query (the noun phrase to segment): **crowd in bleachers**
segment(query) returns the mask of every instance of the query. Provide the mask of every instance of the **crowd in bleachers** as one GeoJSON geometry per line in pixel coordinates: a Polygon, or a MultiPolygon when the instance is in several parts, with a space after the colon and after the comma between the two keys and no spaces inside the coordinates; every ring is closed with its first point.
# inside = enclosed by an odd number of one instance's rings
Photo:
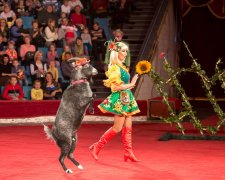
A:
{"type": "Polygon", "coordinates": [[[68,85],[70,73],[72,69],[67,60],[73,57],[88,56],[94,61],[103,61],[105,52],[104,42],[111,37],[111,29],[120,27],[131,9],[135,7],[135,0],[65,0],[61,1],[53,0],[0,0],[0,83],[2,99],[10,99],[14,100],[21,99],[31,99],[35,100],[50,99],[60,99],[64,88],[63,85],[68,85]]]}

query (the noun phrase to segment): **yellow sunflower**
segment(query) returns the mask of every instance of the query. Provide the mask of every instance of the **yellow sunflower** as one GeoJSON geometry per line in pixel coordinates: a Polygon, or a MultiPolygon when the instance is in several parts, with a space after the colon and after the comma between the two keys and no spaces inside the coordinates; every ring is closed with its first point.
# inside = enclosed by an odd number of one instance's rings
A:
{"type": "Polygon", "coordinates": [[[136,72],[140,75],[146,74],[150,72],[151,68],[151,63],[149,61],[145,60],[142,60],[138,62],[136,66],[136,72]]]}

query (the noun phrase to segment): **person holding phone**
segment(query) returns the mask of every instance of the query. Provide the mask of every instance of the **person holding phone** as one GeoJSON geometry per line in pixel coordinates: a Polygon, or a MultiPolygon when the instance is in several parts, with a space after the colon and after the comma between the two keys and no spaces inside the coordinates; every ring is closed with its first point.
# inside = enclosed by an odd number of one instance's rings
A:
{"type": "Polygon", "coordinates": [[[112,41],[108,43],[108,47],[111,52],[110,55],[110,61],[107,73],[106,71],[107,80],[104,80],[104,86],[111,88],[112,93],[97,107],[104,113],[107,112],[114,114],[114,122],[113,126],[108,129],[100,138],[100,139],[89,148],[95,160],[98,160],[98,155],[100,151],[108,141],[114,137],[118,133],[122,130],[122,139],[124,146],[125,153],[124,154],[124,161],[130,160],[133,162],[137,162],[139,161],[135,156],[132,149],[132,116],[140,111],[138,107],[137,103],[131,91],[131,89],[135,87],[136,82],[138,78],[138,75],[134,75],[134,76],[130,82],[130,76],[128,70],[124,65],[125,60],[128,52],[128,47],[125,43],[112,41]]]}

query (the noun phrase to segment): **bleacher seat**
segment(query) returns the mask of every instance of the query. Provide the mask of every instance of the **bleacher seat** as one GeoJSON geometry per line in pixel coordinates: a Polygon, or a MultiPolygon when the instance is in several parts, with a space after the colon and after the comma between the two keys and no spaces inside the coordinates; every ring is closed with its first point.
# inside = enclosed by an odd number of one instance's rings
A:
{"type": "Polygon", "coordinates": [[[107,40],[110,40],[112,36],[111,32],[109,28],[109,18],[95,18],[94,21],[95,22],[99,23],[100,27],[102,27],[102,29],[103,29],[107,40]]]}
{"type": "Polygon", "coordinates": [[[32,16],[21,16],[21,17],[23,21],[23,28],[26,29],[31,29],[32,27],[32,22],[34,19],[34,17],[32,16]]]}
{"type": "Polygon", "coordinates": [[[48,52],[48,48],[44,47],[38,47],[38,51],[41,51],[43,54],[43,62],[46,62],[47,52],[48,52]]]}
{"type": "Polygon", "coordinates": [[[30,100],[31,98],[31,92],[32,86],[23,86],[22,89],[23,87],[24,97],[25,99],[30,100]]]}

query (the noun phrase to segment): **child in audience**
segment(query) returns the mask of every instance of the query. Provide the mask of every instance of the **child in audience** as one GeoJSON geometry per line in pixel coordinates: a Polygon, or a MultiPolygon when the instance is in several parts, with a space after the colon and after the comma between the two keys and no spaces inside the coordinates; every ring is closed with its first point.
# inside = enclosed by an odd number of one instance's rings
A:
{"type": "Polygon", "coordinates": [[[55,64],[56,61],[55,60],[51,60],[49,66],[48,72],[51,72],[53,76],[53,79],[56,81],[54,82],[58,82],[58,69],[56,67],[56,62],[55,64]]]}
{"type": "Polygon", "coordinates": [[[53,42],[49,47],[49,51],[47,53],[47,65],[49,65],[51,60],[55,60],[57,62],[55,62],[57,67],[59,67],[60,66],[59,59],[57,51],[56,46],[53,42]]]}
{"type": "Polygon", "coordinates": [[[12,63],[11,72],[13,74],[17,77],[18,81],[21,86],[25,85],[26,86],[28,85],[28,81],[25,73],[25,68],[23,66],[19,65],[19,63],[18,59],[14,59],[12,63]]]}
{"type": "Polygon", "coordinates": [[[9,83],[5,86],[2,97],[4,98],[2,99],[9,100],[24,100],[24,94],[22,88],[18,83],[17,78],[16,76],[11,76],[10,79],[9,83]]]}
{"type": "Polygon", "coordinates": [[[31,90],[31,100],[43,100],[43,89],[41,89],[41,81],[39,80],[35,80],[34,83],[33,88],[31,90]]]}
{"type": "Polygon", "coordinates": [[[65,56],[66,52],[71,52],[71,48],[67,45],[66,44],[63,48],[62,59],[62,61],[65,61],[66,60],[65,56]]]}
{"type": "Polygon", "coordinates": [[[85,50],[82,39],[79,37],[77,39],[76,37],[75,47],[75,51],[74,49],[75,56],[80,57],[80,56],[84,56],[85,54],[85,50]]]}
{"type": "Polygon", "coordinates": [[[8,46],[5,52],[5,54],[7,54],[8,55],[10,59],[10,62],[11,64],[14,59],[18,59],[18,55],[16,50],[15,49],[15,45],[14,47],[15,43],[14,41],[9,41],[8,44],[8,46]]]}
{"type": "Polygon", "coordinates": [[[88,28],[84,28],[82,35],[81,33],[81,38],[82,38],[85,49],[89,50],[87,51],[89,52],[84,53],[90,56],[91,55],[92,47],[91,34],[90,36],[88,28]]]}

